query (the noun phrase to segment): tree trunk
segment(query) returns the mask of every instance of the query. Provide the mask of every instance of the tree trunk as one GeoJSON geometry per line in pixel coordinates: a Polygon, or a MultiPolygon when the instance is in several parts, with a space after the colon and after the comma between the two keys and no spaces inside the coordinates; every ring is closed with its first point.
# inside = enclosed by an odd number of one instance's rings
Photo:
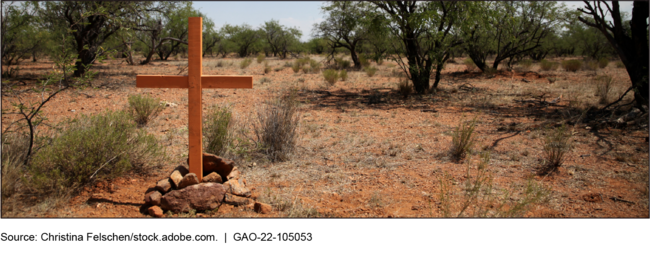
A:
{"type": "Polygon", "coordinates": [[[635,1],[633,6],[632,19],[630,23],[633,41],[633,45],[636,51],[632,59],[632,65],[627,68],[634,88],[635,94],[636,107],[645,112],[642,105],[648,106],[649,85],[648,72],[648,64],[650,51],[648,47],[648,39],[647,35],[648,31],[648,25],[646,21],[649,16],[649,3],[644,1],[635,1]]]}

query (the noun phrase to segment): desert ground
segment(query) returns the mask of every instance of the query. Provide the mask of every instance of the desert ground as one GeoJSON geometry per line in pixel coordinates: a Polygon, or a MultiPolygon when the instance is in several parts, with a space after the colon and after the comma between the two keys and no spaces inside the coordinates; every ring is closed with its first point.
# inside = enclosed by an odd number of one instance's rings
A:
{"type": "MultiPolygon", "coordinates": [[[[618,125],[591,121],[585,110],[603,108],[596,94],[597,75],[613,76],[612,102],[629,87],[630,81],[624,68],[618,68],[612,60],[606,68],[573,72],[562,70],[542,71],[537,63],[529,67],[516,66],[512,71],[504,69],[490,75],[468,70],[460,56],[445,66],[438,90],[433,93],[403,97],[396,87],[402,78],[396,62],[370,63],[379,70],[371,77],[362,70],[348,69],[348,79],[329,86],[321,72],[295,73],[289,65],[296,59],[265,58],[272,70],[265,75],[264,65],[255,61],[247,68],[239,68],[240,58],[220,58],[206,57],[203,61],[203,75],[253,75],[254,89],[207,89],[203,91],[204,112],[214,105],[230,105],[237,122],[252,125],[261,106],[274,97],[296,91],[300,105],[297,147],[288,161],[274,162],[255,156],[234,158],[255,199],[273,206],[271,214],[259,214],[248,208],[223,204],[217,210],[177,214],[167,213],[164,217],[223,217],[234,218],[265,217],[403,218],[440,217],[485,217],[584,218],[589,217],[648,218],[648,120],[646,115],[635,123],[618,125]],[[547,136],[563,124],[570,135],[571,146],[563,165],[556,172],[546,175],[538,174],[544,159],[543,147],[547,136]],[[465,160],[453,160],[449,153],[454,130],[462,123],[476,118],[475,144],[465,160]],[[481,157],[489,152],[489,161],[484,167],[489,195],[483,189],[472,197],[469,184],[476,180],[481,157]]],[[[163,167],[144,174],[128,174],[112,180],[94,182],[69,198],[39,198],[19,195],[2,200],[2,217],[133,218],[149,216],[143,202],[143,193],[187,158],[188,138],[187,90],[181,89],[136,89],[136,75],[173,75],[186,73],[187,58],[168,61],[156,61],[147,65],[127,65],[122,59],[112,59],[93,67],[98,73],[90,88],[69,90],[57,96],[42,109],[51,124],[84,114],[96,114],[106,110],[125,109],[129,95],[148,95],[170,103],[154,121],[143,128],[155,135],[166,148],[168,158],[163,167]]],[[[37,78],[51,70],[53,63],[44,58],[36,62],[21,61],[19,77],[26,78],[24,87],[36,86],[37,78]]],[[[2,111],[10,111],[15,98],[3,92],[2,111]]],[[[2,114],[3,127],[18,119],[16,115],[2,114]]],[[[615,120],[631,111],[624,107],[610,117],[615,120]]],[[[313,60],[324,61],[324,56],[310,55],[313,60]]],[[[33,93],[27,96],[35,100],[41,95],[33,93]]]]}

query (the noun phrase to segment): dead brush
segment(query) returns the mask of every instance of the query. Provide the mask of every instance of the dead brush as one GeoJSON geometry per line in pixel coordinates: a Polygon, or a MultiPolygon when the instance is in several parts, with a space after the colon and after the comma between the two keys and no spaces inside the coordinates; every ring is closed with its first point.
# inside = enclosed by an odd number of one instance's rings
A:
{"type": "Polygon", "coordinates": [[[10,197],[17,191],[17,187],[23,174],[24,168],[23,161],[24,163],[29,143],[29,138],[25,135],[14,133],[6,133],[2,135],[2,144],[1,155],[2,165],[1,169],[2,183],[1,181],[2,189],[2,197],[5,198],[10,197]]]}
{"type": "Polygon", "coordinates": [[[612,90],[613,77],[612,77],[608,75],[600,75],[602,76],[598,76],[595,78],[596,84],[596,91],[595,95],[599,98],[599,103],[602,104],[608,104],[609,102],[609,95],[612,90]]]}
{"type": "Polygon", "coordinates": [[[556,171],[558,167],[562,165],[570,148],[570,139],[571,135],[567,131],[564,125],[552,131],[549,131],[545,138],[545,142],[543,150],[544,152],[544,163],[542,167],[538,173],[541,175],[546,175],[556,171]]]}
{"type": "Polygon", "coordinates": [[[263,108],[258,111],[258,122],[254,128],[260,150],[272,161],[285,161],[289,159],[289,155],[294,151],[298,135],[297,128],[299,124],[299,116],[298,103],[296,100],[296,93],[293,89],[289,94],[280,96],[264,104],[263,108]]]}
{"type": "Polygon", "coordinates": [[[476,116],[472,121],[466,122],[462,121],[457,128],[453,131],[452,138],[451,156],[456,160],[462,160],[468,152],[470,152],[474,142],[473,132],[474,132],[476,125],[476,116]]]}
{"type": "Polygon", "coordinates": [[[529,179],[524,189],[514,188],[510,190],[506,189],[498,189],[494,184],[493,177],[489,172],[487,168],[490,160],[490,155],[488,151],[481,153],[481,159],[473,172],[470,163],[468,164],[463,185],[456,185],[451,175],[445,172],[439,182],[440,186],[439,200],[442,217],[523,217],[530,209],[532,205],[544,202],[548,196],[549,190],[533,180],[529,179]],[[514,196],[521,193],[519,197],[514,196]]]}

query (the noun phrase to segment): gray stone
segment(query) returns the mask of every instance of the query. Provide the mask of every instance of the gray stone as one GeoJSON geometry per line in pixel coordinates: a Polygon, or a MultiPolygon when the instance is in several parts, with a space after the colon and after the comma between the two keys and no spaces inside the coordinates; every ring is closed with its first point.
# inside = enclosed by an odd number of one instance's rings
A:
{"type": "Polygon", "coordinates": [[[199,211],[212,210],[218,207],[223,202],[225,194],[225,191],[222,185],[217,183],[200,183],[202,184],[193,185],[183,189],[172,191],[162,197],[161,204],[162,209],[174,211],[174,213],[187,212],[192,209],[199,211]]]}
{"type": "Polygon", "coordinates": [[[178,189],[182,189],[189,186],[194,185],[199,183],[198,177],[194,173],[190,173],[186,175],[185,175],[178,186],[178,189]]]}

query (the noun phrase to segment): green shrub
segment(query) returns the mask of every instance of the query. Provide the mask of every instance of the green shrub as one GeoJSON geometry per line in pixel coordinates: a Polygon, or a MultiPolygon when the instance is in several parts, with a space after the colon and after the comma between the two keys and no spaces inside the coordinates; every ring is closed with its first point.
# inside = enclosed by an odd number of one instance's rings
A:
{"type": "Polygon", "coordinates": [[[476,65],[471,58],[466,58],[463,62],[463,63],[466,67],[466,70],[469,72],[474,72],[480,69],[476,65]]]}
{"type": "Polygon", "coordinates": [[[567,71],[575,72],[579,70],[582,66],[582,61],[578,60],[565,60],[564,62],[563,60],[561,64],[563,68],[564,69],[567,71]]]}
{"type": "Polygon", "coordinates": [[[368,76],[369,77],[373,77],[377,70],[377,68],[369,66],[368,66],[364,68],[364,70],[368,76]]]}
{"type": "Polygon", "coordinates": [[[327,69],[323,71],[323,75],[325,79],[330,85],[334,85],[336,82],[338,78],[338,74],[336,70],[331,69],[327,69]]]}
{"type": "Polygon", "coordinates": [[[613,79],[611,76],[607,75],[601,75],[603,76],[598,76],[595,78],[596,82],[596,95],[599,99],[599,103],[602,104],[608,104],[609,102],[609,95],[612,89],[612,85],[613,79]]]}
{"type": "Polygon", "coordinates": [[[302,69],[305,74],[311,73],[312,69],[311,67],[306,65],[307,66],[303,66],[302,69]]]}
{"type": "Polygon", "coordinates": [[[598,60],[598,67],[602,69],[607,67],[609,63],[609,60],[608,59],[603,57],[598,60]]]}
{"type": "Polygon", "coordinates": [[[344,60],[341,58],[336,58],[334,59],[336,64],[339,69],[345,69],[349,68],[351,64],[350,61],[346,60],[344,60]]]}
{"type": "Polygon", "coordinates": [[[291,67],[294,73],[298,73],[301,69],[301,66],[297,60],[291,67]]]}
{"type": "Polygon", "coordinates": [[[257,62],[258,64],[263,62],[265,59],[265,55],[263,54],[259,54],[257,57],[257,62]]]}
{"type": "Polygon", "coordinates": [[[346,81],[348,76],[348,74],[346,70],[344,69],[340,71],[339,75],[342,81],[346,81]]]}
{"type": "Polygon", "coordinates": [[[565,159],[565,154],[569,151],[570,145],[569,140],[571,135],[566,130],[565,126],[561,126],[555,130],[549,132],[545,138],[545,144],[543,149],[545,158],[545,163],[540,174],[547,174],[556,171],[558,167],[562,165],[565,159]]]}
{"type": "Polygon", "coordinates": [[[309,63],[310,63],[311,59],[308,57],[303,57],[305,58],[301,58],[296,60],[297,62],[301,67],[309,63]]]}
{"type": "Polygon", "coordinates": [[[258,121],[255,125],[255,132],[261,151],[268,156],[271,161],[283,161],[288,160],[290,155],[295,149],[296,143],[298,136],[297,128],[299,123],[298,107],[298,103],[295,98],[295,91],[288,95],[280,96],[264,105],[258,112],[258,121]]]}
{"type": "Polygon", "coordinates": [[[377,65],[381,65],[380,66],[382,65],[384,61],[383,58],[378,58],[376,61],[377,65]]]}
{"type": "Polygon", "coordinates": [[[365,68],[370,66],[370,62],[364,55],[360,55],[358,58],[358,59],[360,63],[361,67],[365,68]]]}
{"type": "Polygon", "coordinates": [[[314,73],[318,73],[316,72],[320,71],[321,65],[320,63],[314,60],[310,60],[310,65],[311,69],[314,73]]]}
{"type": "Polygon", "coordinates": [[[141,127],[146,125],[155,118],[164,110],[165,106],[161,104],[160,99],[150,97],[146,95],[141,96],[139,95],[133,95],[128,97],[128,106],[127,111],[132,117],[137,124],[141,127]]]}
{"type": "Polygon", "coordinates": [[[454,159],[459,160],[463,159],[468,152],[470,152],[474,142],[473,132],[476,126],[476,116],[472,121],[466,122],[462,121],[459,125],[454,131],[452,135],[452,141],[451,154],[454,159]]]}
{"type": "Polygon", "coordinates": [[[204,144],[204,150],[209,153],[222,156],[226,153],[229,146],[233,142],[233,137],[231,133],[232,121],[232,110],[228,107],[224,107],[214,106],[205,117],[203,128],[204,144]]]}
{"type": "Polygon", "coordinates": [[[240,62],[240,68],[243,69],[247,68],[252,62],[252,59],[248,58],[246,58],[240,62]]]}
{"type": "Polygon", "coordinates": [[[52,144],[38,151],[35,155],[29,167],[30,178],[24,183],[33,191],[40,194],[67,193],[99,179],[110,179],[121,175],[131,170],[135,172],[142,172],[161,165],[165,157],[163,149],[158,143],[155,136],[147,134],[144,130],[137,129],[135,124],[130,119],[130,115],[122,111],[109,111],[99,115],[82,115],[77,119],[72,120],[59,136],[54,139],[52,144]]]}
{"type": "Polygon", "coordinates": [[[545,59],[544,59],[540,61],[540,66],[543,71],[555,70],[559,67],[559,63],[557,62],[552,62],[545,59]]]}

